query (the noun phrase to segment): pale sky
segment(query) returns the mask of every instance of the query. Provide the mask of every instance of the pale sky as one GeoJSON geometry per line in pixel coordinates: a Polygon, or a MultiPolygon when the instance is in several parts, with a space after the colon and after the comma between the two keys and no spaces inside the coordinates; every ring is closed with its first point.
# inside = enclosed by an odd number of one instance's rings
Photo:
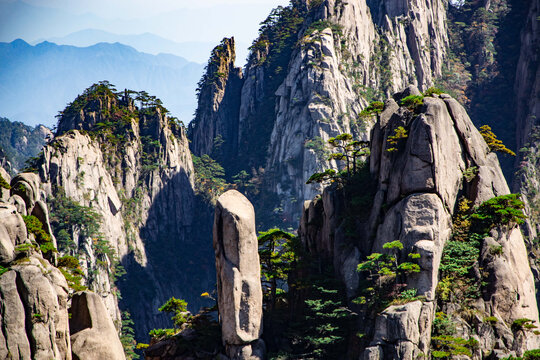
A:
{"type": "Polygon", "coordinates": [[[149,32],[177,42],[194,41],[218,41],[225,36],[234,36],[241,42],[251,42],[256,36],[259,25],[274,7],[288,4],[289,0],[204,0],[200,1],[186,0],[17,0],[0,0],[0,41],[11,41],[18,38],[28,41],[53,37],[61,37],[83,29],[98,29],[119,34],[138,34],[149,32]]]}

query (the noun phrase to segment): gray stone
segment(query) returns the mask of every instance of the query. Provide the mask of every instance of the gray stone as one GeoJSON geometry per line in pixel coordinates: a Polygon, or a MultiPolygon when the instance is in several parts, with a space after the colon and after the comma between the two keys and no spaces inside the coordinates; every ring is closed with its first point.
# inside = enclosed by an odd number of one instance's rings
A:
{"type": "Polygon", "coordinates": [[[255,217],[253,206],[242,194],[235,190],[230,190],[219,197],[216,206],[214,222],[214,246],[216,258],[218,300],[223,341],[227,349],[229,357],[236,359],[253,359],[246,346],[259,339],[262,332],[262,292],[260,278],[260,268],[257,237],[255,227],[255,217]],[[238,352],[237,345],[243,350],[238,352]]]}
{"type": "Polygon", "coordinates": [[[71,317],[69,321],[70,327],[72,350],[75,359],[96,360],[106,359],[115,360],[124,360],[125,358],[122,345],[115,327],[99,295],[91,292],[81,292],[75,294],[72,299],[72,304],[70,310],[71,317]]]}

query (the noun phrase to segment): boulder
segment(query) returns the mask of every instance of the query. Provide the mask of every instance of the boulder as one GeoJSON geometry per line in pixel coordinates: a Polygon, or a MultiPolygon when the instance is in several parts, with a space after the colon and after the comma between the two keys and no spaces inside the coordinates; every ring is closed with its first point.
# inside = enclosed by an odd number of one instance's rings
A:
{"type": "Polygon", "coordinates": [[[232,359],[262,359],[263,357],[259,340],[262,332],[262,291],[260,279],[260,267],[258,251],[258,244],[255,227],[255,216],[253,206],[245,196],[235,190],[230,190],[220,196],[216,204],[213,235],[213,242],[216,258],[218,300],[223,342],[226,348],[228,356],[232,359]]]}
{"type": "Polygon", "coordinates": [[[6,264],[14,260],[15,256],[14,247],[27,241],[27,232],[26,227],[22,218],[18,213],[16,207],[5,203],[0,203],[0,264],[6,264]]]}
{"type": "Polygon", "coordinates": [[[75,294],[72,299],[72,304],[70,310],[71,317],[69,321],[73,358],[83,360],[99,360],[103,359],[114,360],[125,360],[123,348],[114,325],[99,295],[87,291],[75,294]]]}

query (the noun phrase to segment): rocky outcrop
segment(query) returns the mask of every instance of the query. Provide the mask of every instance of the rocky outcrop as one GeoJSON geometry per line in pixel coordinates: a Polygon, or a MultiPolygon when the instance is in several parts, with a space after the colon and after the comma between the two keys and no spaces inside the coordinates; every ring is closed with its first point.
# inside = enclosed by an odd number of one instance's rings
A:
{"type": "Polygon", "coordinates": [[[214,224],[214,248],[216,256],[218,305],[222,332],[222,338],[229,359],[248,360],[264,359],[264,343],[260,338],[262,331],[262,291],[260,279],[260,267],[258,251],[258,243],[255,228],[255,215],[252,204],[240,193],[235,190],[230,190],[219,197],[216,206],[214,224]]]}
{"type": "Polygon", "coordinates": [[[69,325],[70,329],[70,337],[74,359],[80,359],[97,360],[102,359],[121,360],[125,359],[123,348],[118,338],[116,329],[99,295],[91,292],[82,292],[74,295],[71,301],[69,325]]]}
{"type": "MultiPolygon", "coordinates": [[[[352,132],[359,138],[367,139],[373,121],[357,117],[362,109],[381,94],[394,92],[412,82],[423,90],[427,89],[441,73],[448,45],[445,2],[441,0],[368,2],[364,0],[342,1],[329,0],[321,2],[294,1],[291,7],[275,12],[264,25],[260,36],[254,43],[244,76],[238,110],[224,108],[224,104],[234,105],[238,93],[216,85],[218,105],[200,96],[198,111],[206,120],[195,121],[191,127],[192,148],[201,153],[212,154],[208,145],[219,135],[224,143],[236,149],[230,151],[242,157],[242,165],[223,163],[232,176],[240,170],[267,169],[262,190],[280,197],[281,204],[262,204],[263,207],[281,208],[280,221],[293,224],[298,221],[302,202],[310,199],[322,189],[316,185],[306,185],[305,181],[316,171],[336,166],[335,162],[328,162],[321,146],[331,137],[343,132],[352,132]],[[226,111],[239,117],[221,115],[226,111]]],[[[224,56],[219,64],[227,62],[229,58],[224,56]]],[[[213,76],[210,71],[202,80],[213,76]]]]}
{"type": "MultiPolygon", "coordinates": [[[[91,359],[89,356],[81,356],[79,349],[81,342],[71,337],[77,325],[69,324],[84,316],[84,311],[77,307],[70,306],[70,296],[72,292],[63,273],[55,267],[56,257],[50,246],[45,247],[43,236],[36,227],[40,227],[51,238],[52,248],[57,248],[50,230],[47,207],[41,200],[42,193],[37,175],[29,173],[24,173],[16,176],[11,182],[11,195],[0,198],[0,301],[1,305],[0,310],[0,359],[36,359],[51,360],[91,359]],[[32,214],[39,224],[28,222],[28,228],[26,222],[29,218],[22,217],[32,214]]],[[[101,335],[93,336],[96,340],[101,336],[101,340],[98,344],[102,355],[93,358],[100,359],[108,358],[125,359],[123,348],[111,319],[97,294],[86,293],[101,305],[92,310],[93,318],[99,318],[110,326],[106,329],[100,329],[101,335]],[[105,351],[109,344],[114,344],[115,352],[105,351]]],[[[85,341],[83,345],[85,349],[91,341],[85,341]]]]}
{"type": "MultiPolygon", "coordinates": [[[[115,94],[105,83],[90,88],[62,113],[54,140],[45,147],[39,165],[39,172],[48,196],[53,204],[74,202],[94,217],[93,221],[99,225],[92,235],[87,229],[93,224],[70,223],[66,230],[70,238],[70,249],[75,249],[84,272],[87,286],[101,296],[116,325],[121,323],[117,292],[123,292],[121,308],[131,313],[138,339],[144,342],[150,329],[168,327],[168,317],[157,309],[171,297],[185,298],[195,311],[202,303],[199,294],[209,290],[214,283],[210,229],[197,231],[200,222],[211,223],[211,213],[196,200],[193,188],[193,165],[184,128],[173,118],[166,115],[167,111],[155,98],[143,93],[137,95],[142,106],[136,107],[133,92],[126,91],[122,94],[115,94]],[[122,264],[127,273],[121,280],[114,282],[117,263],[122,264]],[[141,297],[152,300],[141,302],[141,297]]],[[[61,252],[74,251],[60,247],[61,252]]]]}
{"type": "MultiPolygon", "coordinates": [[[[354,219],[357,234],[352,239],[343,215],[348,215],[342,191],[331,187],[326,189],[321,199],[306,204],[299,234],[308,248],[333,260],[336,270],[346,284],[349,296],[354,296],[360,279],[355,267],[371,253],[384,253],[384,244],[398,239],[405,246],[397,258],[404,262],[408,253],[419,253],[420,271],[406,277],[406,289],[415,289],[422,299],[402,305],[391,305],[377,316],[373,327],[368,326],[362,331],[372,335],[363,355],[364,359],[413,359],[420,355],[429,353],[433,321],[438,297],[439,268],[445,244],[449,241],[453,230],[452,220],[456,210],[459,197],[464,196],[477,205],[494,197],[509,193],[496,156],[489,149],[462,107],[447,94],[423,98],[423,105],[413,110],[398,106],[401,96],[388,100],[378,122],[373,129],[371,142],[370,171],[375,184],[371,211],[354,219]],[[398,127],[406,129],[408,134],[392,145],[388,141],[398,127]],[[472,169],[478,173],[470,183],[463,176],[472,169]]],[[[497,349],[498,354],[522,354],[524,350],[534,348],[538,342],[537,336],[531,333],[513,335],[509,325],[516,319],[524,318],[539,321],[532,274],[528,264],[523,238],[517,227],[512,226],[497,226],[482,242],[481,255],[477,260],[488,278],[488,285],[482,288],[482,297],[470,306],[479,318],[493,316],[499,319],[499,331],[494,333],[490,327],[479,326],[473,321],[464,319],[447,304],[444,311],[463,325],[457,333],[462,339],[475,338],[481,340],[481,351],[475,357],[481,358],[497,349]],[[499,246],[502,250],[496,256],[489,250],[499,246]]],[[[408,91],[418,92],[413,88],[408,91]]]]}
{"type": "Polygon", "coordinates": [[[204,75],[199,84],[198,97],[201,104],[195,115],[195,119],[189,124],[190,137],[192,141],[192,150],[195,155],[210,154],[223,160],[228,157],[237,155],[238,145],[238,116],[240,93],[243,81],[241,68],[235,68],[235,43],[234,38],[225,38],[212,52],[204,75]]]}

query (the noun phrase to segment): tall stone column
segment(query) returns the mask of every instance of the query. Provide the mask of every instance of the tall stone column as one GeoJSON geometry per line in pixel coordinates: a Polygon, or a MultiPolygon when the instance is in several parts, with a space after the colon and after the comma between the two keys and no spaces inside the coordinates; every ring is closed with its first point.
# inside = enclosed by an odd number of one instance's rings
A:
{"type": "Polygon", "coordinates": [[[230,190],[219,197],[216,205],[213,232],[213,244],[216,256],[217,282],[219,314],[222,332],[222,340],[228,356],[231,360],[259,360],[264,358],[265,350],[264,342],[260,338],[262,331],[262,291],[260,277],[260,265],[258,251],[258,245],[255,227],[255,215],[253,207],[247,198],[235,190],[230,190]]]}

